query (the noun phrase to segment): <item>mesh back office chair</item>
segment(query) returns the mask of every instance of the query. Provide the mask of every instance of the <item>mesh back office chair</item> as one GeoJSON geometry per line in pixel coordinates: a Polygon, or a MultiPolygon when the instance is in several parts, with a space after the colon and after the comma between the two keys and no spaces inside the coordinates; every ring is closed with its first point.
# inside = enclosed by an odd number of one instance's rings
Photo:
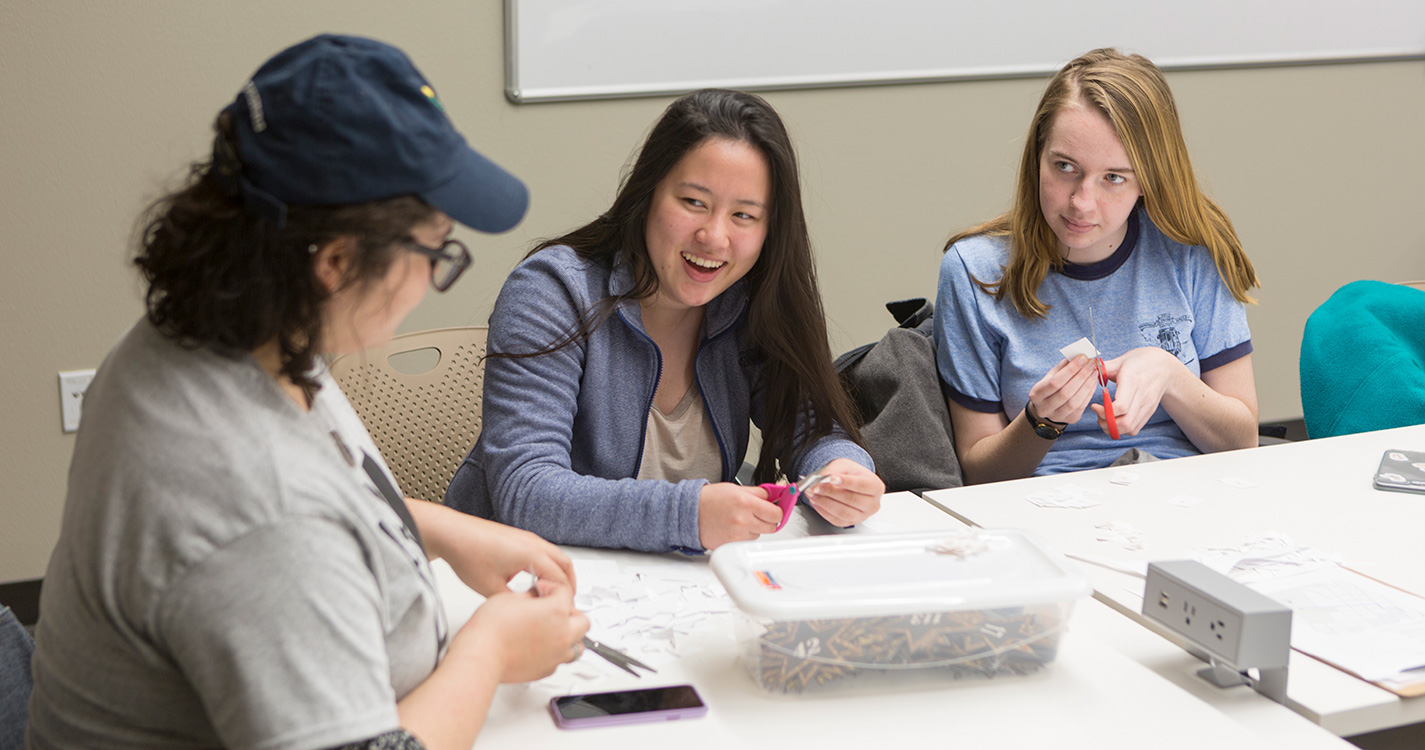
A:
{"type": "Polygon", "coordinates": [[[33,641],[10,609],[0,604],[0,750],[23,749],[29,697],[31,690],[31,655],[33,651],[33,641]]]}
{"type": "Polygon", "coordinates": [[[483,369],[487,327],[463,327],[430,330],[398,336],[384,346],[340,356],[330,364],[330,371],[357,412],[392,471],[405,496],[441,503],[454,473],[477,439],[482,421],[483,369]],[[412,375],[392,365],[392,358],[410,370],[409,363],[434,353],[440,357],[433,368],[412,375]]]}

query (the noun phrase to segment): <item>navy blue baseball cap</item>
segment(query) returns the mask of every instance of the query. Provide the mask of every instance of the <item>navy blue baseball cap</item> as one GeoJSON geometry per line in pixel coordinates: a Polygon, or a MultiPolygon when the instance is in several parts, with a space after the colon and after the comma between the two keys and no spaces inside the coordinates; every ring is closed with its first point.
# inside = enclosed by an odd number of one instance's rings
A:
{"type": "Polygon", "coordinates": [[[284,224],[287,206],[357,204],[414,194],[463,225],[488,233],[506,232],[521,220],[529,202],[525,184],[471,148],[454,128],[433,88],[400,49],[360,37],[321,35],[284,50],[261,66],[225,111],[232,116],[241,164],[225,168],[220,154],[215,154],[220,179],[244,196],[247,206],[268,216],[279,225],[284,224]]]}

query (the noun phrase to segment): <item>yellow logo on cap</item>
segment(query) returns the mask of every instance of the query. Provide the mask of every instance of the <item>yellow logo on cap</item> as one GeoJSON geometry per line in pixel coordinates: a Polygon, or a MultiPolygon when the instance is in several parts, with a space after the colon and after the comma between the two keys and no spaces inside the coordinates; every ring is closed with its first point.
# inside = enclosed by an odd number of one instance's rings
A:
{"type": "Polygon", "coordinates": [[[441,103],[432,87],[428,85],[423,85],[421,88],[421,92],[439,109],[443,112],[444,110],[443,104],[441,103]]]}

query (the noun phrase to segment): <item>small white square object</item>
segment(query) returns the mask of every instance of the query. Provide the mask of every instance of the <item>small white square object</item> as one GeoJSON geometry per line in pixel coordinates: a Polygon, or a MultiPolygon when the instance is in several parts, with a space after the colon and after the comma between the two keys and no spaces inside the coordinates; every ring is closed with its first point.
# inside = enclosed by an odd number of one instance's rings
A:
{"type": "Polygon", "coordinates": [[[1135,483],[1138,477],[1136,473],[1125,471],[1117,471],[1110,477],[1109,482],[1116,485],[1129,486],[1135,483]]]}
{"type": "Polygon", "coordinates": [[[1231,487],[1239,489],[1246,489],[1258,486],[1257,484],[1248,480],[1238,477],[1231,476],[1227,477],[1222,477],[1218,480],[1231,487]]]}
{"type": "Polygon", "coordinates": [[[1060,349],[1065,359],[1071,359],[1081,354],[1087,358],[1092,359],[1099,356],[1099,352],[1090,340],[1086,336],[1060,349]]]}
{"type": "Polygon", "coordinates": [[[1164,502],[1177,506],[1187,508],[1202,502],[1201,498],[1188,495],[1175,495],[1164,502]]]}

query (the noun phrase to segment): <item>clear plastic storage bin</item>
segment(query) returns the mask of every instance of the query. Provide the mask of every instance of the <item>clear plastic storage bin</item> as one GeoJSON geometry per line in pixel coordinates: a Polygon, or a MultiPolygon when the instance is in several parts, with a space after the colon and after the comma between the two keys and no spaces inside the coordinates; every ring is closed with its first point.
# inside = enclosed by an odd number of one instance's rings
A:
{"type": "Polygon", "coordinates": [[[789,694],[836,689],[905,685],[908,681],[995,677],[1033,673],[1053,661],[1074,601],[1091,593],[1087,581],[1060,556],[1026,531],[977,529],[896,534],[862,534],[726,544],[714,552],[711,565],[739,609],[738,634],[745,663],[755,681],[768,693],[789,694]]]}

